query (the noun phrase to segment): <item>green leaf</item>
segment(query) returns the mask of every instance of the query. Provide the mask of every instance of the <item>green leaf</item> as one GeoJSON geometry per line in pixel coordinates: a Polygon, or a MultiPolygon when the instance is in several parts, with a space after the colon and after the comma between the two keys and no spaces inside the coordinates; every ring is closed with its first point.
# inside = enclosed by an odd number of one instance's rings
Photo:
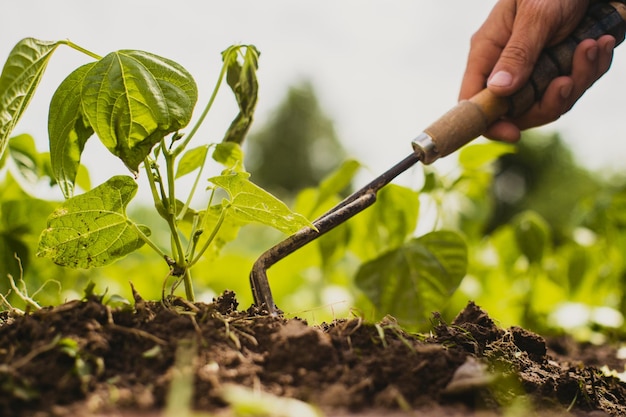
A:
{"type": "Polygon", "coordinates": [[[223,142],[233,142],[242,144],[247,133],[252,123],[254,110],[257,102],[258,90],[258,84],[256,76],[256,72],[258,68],[258,60],[260,53],[253,45],[241,46],[233,46],[222,52],[222,57],[227,69],[226,79],[236,98],[240,110],[238,114],[231,124],[225,135],[223,142]],[[241,63],[240,55],[245,47],[245,53],[241,63]]]}
{"type": "Polygon", "coordinates": [[[83,189],[81,190],[87,191],[91,190],[91,181],[90,177],[89,172],[85,166],[83,165],[79,165],[77,174],[76,179],[76,185],[77,185],[83,189]]]}
{"type": "Polygon", "coordinates": [[[298,212],[305,213],[307,217],[312,218],[321,215],[339,202],[341,198],[340,193],[348,189],[356,173],[361,166],[359,162],[355,160],[347,160],[341,164],[338,168],[329,174],[322,180],[317,188],[306,188],[298,192],[294,206],[298,212]]]}
{"type": "MultiPolygon", "coordinates": [[[[9,274],[18,279],[21,275],[20,266],[23,271],[28,271],[32,249],[32,243],[35,243],[41,231],[45,226],[45,218],[54,207],[53,203],[24,195],[20,198],[4,200],[0,203],[0,276],[5,277],[9,274]]],[[[5,289],[1,284],[0,289],[5,289]]]]}
{"type": "Polygon", "coordinates": [[[575,294],[581,286],[587,273],[590,269],[591,258],[589,250],[577,244],[572,244],[568,249],[565,259],[567,263],[567,276],[570,290],[570,294],[575,294]]]}
{"type": "Polygon", "coordinates": [[[15,278],[19,278],[25,270],[29,267],[31,252],[23,240],[16,238],[9,234],[2,232],[0,235],[0,274],[2,274],[2,279],[0,282],[0,290],[4,293],[9,289],[8,286],[7,276],[10,275],[15,278]]]}
{"type": "Polygon", "coordinates": [[[130,170],[137,171],[138,166],[150,152],[153,146],[167,134],[178,130],[188,124],[197,99],[197,87],[191,75],[180,65],[170,60],[146,52],[130,50],[123,50],[109,54],[92,66],[85,76],[82,91],[83,111],[89,123],[105,146],[123,161],[130,170]]]}
{"type": "Polygon", "coordinates": [[[34,138],[30,135],[26,134],[22,134],[10,138],[8,144],[9,154],[22,176],[32,182],[39,180],[44,171],[44,163],[43,165],[41,154],[37,151],[34,138]]]}
{"type": "Polygon", "coordinates": [[[465,275],[467,267],[467,247],[465,242],[458,234],[448,231],[436,231],[410,241],[404,245],[362,265],[355,278],[357,285],[383,314],[390,314],[399,319],[409,323],[420,323],[426,321],[432,312],[440,309],[457,288],[465,275]]]}
{"type": "Polygon", "coordinates": [[[478,169],[484,165],[492,162],[504,154],[516,152],[514,145],[497,142],[487,142],[489,143],[473,144],[462,148],[459,154],[459,163],[466,169],[478,169]]]}
{"type": "Polygon", "coordinates": [[[440,182],[438,178],[436,173],[429,167],[424,167],[424,183],[422,188],[420,191],[423,193],[430,193],[438,189],[440,182]]]}
{"type": "MultiPolygon", "coordinates": [[[[246,224],[240,222],[231,216],[226,218],[222,223],[216,235],[213,239],[208,248],[203,254],[204,259],[213,260],[220,256],[221,251],[226,244],[236,239],[240,229],[246,224]]],[[[221,213],[224,208],[220,205],[213,205],[206,210],[199,213],[202,218],[202,224],[204,228],[202,235],[199,238],[198,246],[202,246],[206,239],[217,226],[221,213]]]]}
{"type": "Polygon", "coordinates": [[[295,416],[302,417],[323,417],[324,413],[312,405],[298,399],[281,397],[270,393],[256,391],[250,388],[229,383],[224,385],[221,391],[222,399],[234,410],[234,414],[240,416],[258,416],[291,417],[295,416]]]}
{"type": "Polygon", "coordinates": [[[69,198],[73,195],[74,187],[82,153],[87,140],[93,135],[94,131],[86,122],[83,112],[81,91],[86,74],[94,67],[95,63],[91,63],[82,66],[71,73],[59,86],[53,96],[50,105],[48,123],[50,154],[51,165],[53,174],[65,197],[69,198]]]}
{"type": "Polygon", "coordinates": [[[4,153],[8,139],[29,103],[40,81],[52,54],[60,43],[43,41],[32,38],[26,38],[17,43],[10,53],[0,75],[0,156],[4,153]]]}
{"type": "MultiPolygon", "coordinates": [[[[38,255],[47,257],[59,265],[81,268],[97,267],[105,265],[136,250],[144,244],[136,225],[126,216],[125,210],[127,205],[137,192],[137,185],[130,176],[115,176],[103,184],[86,193],[69,199],[52,213],[48,219],[48,227],[41,233],[38,255]]],[[[141,227],[141,232],[145,235],[149,234],[149,229],[141,227]]]]}
{"type": "Polygon", "coordinates": [[[325,178],[320,184],[318,190],[319,191],[317,201],[314,209],[325,203],[330,198],[340,193],[349,187],[357,172],[361,168],[361,164],[355,160],[346,160],[340,167],[325,178]]]}
{"type": "Polygon", "coordinates": [[[550,226],[539,214],[533,211],[526,211],[517,216],[513,221],[515,233],[515,239],[518,246],[523,255],[527,258],[530,263],[540,263],[544,255],[547,251],[550,245],[550,226]]]}
{"type": "Polygon", "coordinates": [[[228,169],[231,169],[237,171],[244,171],[243,164],[244,157],[242,149],[238,143],[232,142],[224,142],[217,144],[212,156],[215,161],[223,165],[228,169]]]}
{"type": "Polygon", "coordinates": [[[206,159],[207,154],[208,150],[208,145],[203,145],[187,151],[181,158],[178,164],[177,169],[175,176],[176,179],[186,175],[202,167],[206,159]]]}
{"type": "Polygon", "coordinates": [[[377,197],[377,202],[348,223],[351,227],[351,237],[350,250],[363,260],[368,260],[378,256],[382,253],[402,245],[412,236],[416,228],[420,205],[418,192],[395,184],[388,184],[379,191],[377,197]]]}
{"type": "Polygon", "coordinates": [[[417,226],[420,205],[418,193],[406,187],[393,184],[389,184],[379,191],[376,206],[372,213],[376,220],[385,231],[383,238],[387,243],[388,247],[392,247],[401,245],[410,236],[414,233],[417,226]]]}
{"type": "Polygon", "coordinates": [[[229,215],[234,217],[238,222],[247,223],[256,222],[273,227],[286,234],[294,233],[304,227],[314,227],[304,216],[293,212],[281,201],[269,193],[248,180],[250,174],[243,172],[235,172],[211,178],[208,180],[226,191],[230,197],[230,201],[228,205],[229,215]]]}

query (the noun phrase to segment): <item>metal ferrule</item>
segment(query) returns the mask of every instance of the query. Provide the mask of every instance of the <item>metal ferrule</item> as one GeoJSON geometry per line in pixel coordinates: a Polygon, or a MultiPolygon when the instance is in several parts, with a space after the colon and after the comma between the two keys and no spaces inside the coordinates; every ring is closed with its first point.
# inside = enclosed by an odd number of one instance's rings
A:
{"type": "Polygon", "coordinates": [[[424,132],[423,132],[415,138],[412,142],[413,150],[418,156],[421,162],[425,164],[429,164],[433,162],[439,158],[439,153],[433,140],[431,136],[424,132]]]}

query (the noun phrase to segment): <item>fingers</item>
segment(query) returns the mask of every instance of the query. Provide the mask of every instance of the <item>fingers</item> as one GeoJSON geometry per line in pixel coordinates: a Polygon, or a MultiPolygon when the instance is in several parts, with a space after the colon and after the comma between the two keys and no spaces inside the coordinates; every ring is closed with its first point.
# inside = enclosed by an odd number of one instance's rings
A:
{"type": "Polygon", "coordinates": [[[576,49],[573,60],[572,75],[564,77],[559,77],[551,82],[540,102],[535,105],[525,114],[516,120],[517,125],[521,130],[546,124],[558,119],[563,114],[570,110],[579,98],[609,69],[615,44],[615,39],[607,35],[597,41],[591,40],[584,40],[576,49]]]}
{"type": "Polygon", "coordinates": [[[510,143],[514,143],[520,140],[521,136],[521,130],[513,123],[504,120],[493,123],[483,135],[485,137],[491,139],[510,143]]]}
{"type": "Polygon", "coordinates": [[[488,88],[497,95],[505,96],[511,94],[521,88],[531,73],[535,63],[551,33],[542,29],[542,25],[537,21],[543,14],[531,8],[525,8],[523,13],[518,13],[512,28],[511,36],[508,41],[492,71],[487,83],[488,88]]]}
{"type": "Polygon", "coordinates": [[[514,142],[519,139],[521,130],[543,125],[558,119],[563,114],[570,110],[576,102],[594,82],[598,79],[609,69],[612,59],[615,40],[612,36],[606,35],[596,40],[589,39],[580,43],[573,56],[572,75],[559,77],[552,81],[546,90],[541,100],[522,116],[513,120],[503,120],[492,125],[484,135],[489,138],[509,142],[514,142]]]}
{"type": "MultiPolygon", "coordinates": [[[[584,14],[589,2],[585,0],[499,0],[485,22],[472,38],[470,52],[458,99],[468,99],[487,86],[491,92],[499,96],[509,96],[521,88],[527,81],[541,52],[546,45],[553,45],[561,41],[573,30],[584,14]]],[[[493,124],[484,135],[489,138],[509,142],[519,141],[521,130],[550,123],[569,110],[591,85],[607,71],[611,63],[615,39],[607,35],[595,40],[586,40],[580,43],[574,54],[571,75],[557,78],[551,82],[540,101],[521,117],[513,119],[503,119],[493,124]]]]}
{"type": "Polygon", "coordinates": [[[484,23],[472,37],[470,47],[466,68],[463,77],[459,94],[459,100],[468,99],[477,93],[485,87],[486,81],[498,59],[509,38],[511,33],[510,29],[515,16],[514,11],[514,1],[508,0],[500,0],[496,5],[484,23]]]}

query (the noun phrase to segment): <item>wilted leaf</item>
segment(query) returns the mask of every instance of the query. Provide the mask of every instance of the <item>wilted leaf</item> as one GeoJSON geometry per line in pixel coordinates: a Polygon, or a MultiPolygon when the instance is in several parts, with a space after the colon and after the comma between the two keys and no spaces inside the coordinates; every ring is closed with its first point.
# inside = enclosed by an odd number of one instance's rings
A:
{"type": "MultiPolygon", "coordinates": [[[[144,244],[137,230],[137,226],[127,217],[125,211],[126,207],[137,191],[137,185],[130,176],[115,176],[103,184],[86,193],[69,199],[53,212],[48,219],[48,226],[43,232],[40,238],[38,255],[47,257],[59,265],[81,268],[97,267],[105,265],[136,250],[144,244]]],[[[142,232],[147,235],[149,231],[142,227],[142,232]]]]}
{"type": "Polygon", "coordinates": [[[28,105],[45,70],[52,54],[60,43],[43,41],[32,38],[27,38],[20,41],[10,53],[0,75],[0,156],[4,153],[10,135],[28,105]]]}
{"type": "Polygon", "coordinates": [[[70,198],[73,194],[74,186],[82,153],[87,140],[93,135],[94,131],[86,122],[83,112],[83,105],[81,93],[83,82],[87,73],[96,63],[91,63],[82,66],[71,73],[59,86],[53,96],[50,104],[48,126],[51,165],[53,174],[66,198],[70,198]]]}
{"type": "Polygon", "coordinates": [[[255,47],[251,45],[245,46],[234,46],[224,51],[222,54],[224,62],[227,67],[227,73],[226,80],[235,95],[240,111],[231,124],[225,135],[223,142],[234,142],[241,145],[252,123],[254,110],[257,102],[258,88],[258,84],[256,76],[258,65],[259,52],[255,47]],[[243,62],[240,62],[239,57],[240,52],[244,47],[246,51],[243,57],[243,62]]]}
{"type": "Polygon", "coordinates": [[[269,193],[248,180],[250,174],[243,172],[237,172],[210,178],[209,181],[223,189],[229,194],[230,202],[228,209],[231,216],[235,217],[237,221],[244,223],[256,222],[271,226],[287,234],[294,233],[304,227],[313,225],[304,217],[291,211],[285,204],[269,193]]]}
{"type": "Polygon", "coordinates": [[[123,50],[109,54],[92,66],[85,76],[82,90],[83,110],[90,125],[107,148],[118,157],[133,171],[137,171],[138,166],[150,152],[153,146],[167,134],[178,130],[188,124],[197,99],[197,87],[191,75],[180,65],[170,60],[143,51],[123,50]]]}
{"type": "Polygon", "coordinates": [[[440,309],[456,289],[465,275],[467,267],[467,247],[465,242],[458,234],[448,231],[437,231],[411,240],[404,245],[362,265],[355,278],[357,285],[383,314],[390,314],[399,319],[408,323],[417,323],[424,322],[432,312],[440,309]]]}

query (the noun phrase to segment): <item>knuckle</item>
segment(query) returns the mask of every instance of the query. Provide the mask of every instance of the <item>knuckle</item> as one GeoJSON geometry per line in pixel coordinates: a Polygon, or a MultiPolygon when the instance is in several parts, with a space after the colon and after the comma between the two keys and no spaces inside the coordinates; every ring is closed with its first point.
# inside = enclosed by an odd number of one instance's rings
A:
{"type": "Polygon", "coordinates": [[[482,32],[483,31],[479,29],[479,30],[473,33],[470,38],[470,46],[473,47],[479,45],[484,42],[485,36],[482,32]]]}
{"type": "Polygon", "coordinates": [[[501,59],[515,66],[527,66],[531,63],[531,59],[528,45],[522,42],[517,41],[515,42],[511,42],[506,46],[501,55],[501,59]]]}

